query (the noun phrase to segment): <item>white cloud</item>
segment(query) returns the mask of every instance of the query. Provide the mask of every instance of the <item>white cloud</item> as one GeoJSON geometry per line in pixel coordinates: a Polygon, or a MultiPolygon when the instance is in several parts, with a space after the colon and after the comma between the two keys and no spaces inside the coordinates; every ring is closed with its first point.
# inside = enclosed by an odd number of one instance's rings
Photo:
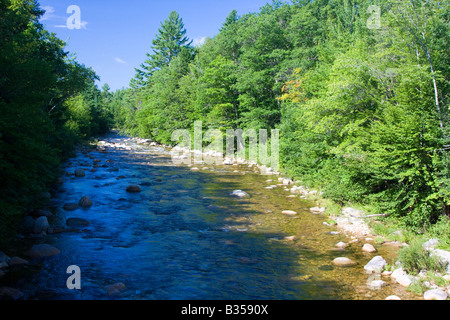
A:
{"type": "Polygon", "coordinates": [[[115,61],[118,63],[123,64],[127,64],[125,61],[117,57],[116,56],[115,61]]]}
{"type": "Polygon", "coordinates": [[[54,7],[50,6],[43,6],[42,9],[46,11],[45,12],[43,16],[41,17],[40,21],[43,21],[48,20],[54,17],[55,15],[54,16],[55,11],[54,7]]]}
{"type": "Polygon", "coordinates": [[[194,47],[198,47],[202,45],[206,42],[207,37],[198,37],[193,39],[193,45],[194,47]]]}

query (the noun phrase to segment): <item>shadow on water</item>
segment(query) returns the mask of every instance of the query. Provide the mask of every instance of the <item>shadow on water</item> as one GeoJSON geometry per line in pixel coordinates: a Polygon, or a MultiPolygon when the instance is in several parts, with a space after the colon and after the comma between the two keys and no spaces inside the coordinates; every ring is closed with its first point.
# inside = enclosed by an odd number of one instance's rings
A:
{"type": "MultiPolygon", "coordinates": [[[[142,146],[125,137],[111,135],[105,139],[113,146],[102,152],[95,149],[79,153],[65,165],[66,173],[81,168],[87,173],[85,177],[66,176],[64,184],[51,202],[56,211],[52,221],[53,228],[62,232],[56,232],[39,241],[53,245],[61,250],[60,255],[33,261],[26,271],[11,272],[8,279],[23,291],[26,299],[125,299],[186,300],[191,299],[226,300],[350,299],[354,297],[354,287],[348,287],[342,282],[343,274],[351,275],[351,280],[364,284],[366,277],[361,275],[361,267],[336,270],[330,263],[335,256],[343,255],[342,251],[329,250],[340,239],[331,237],[322,223],[322,218],[310,214],[307,210],[309,204],[296,198],[287,198],[284,189],[265,190],[267,176],[256,175],[246,166],[210,166],[194,172],[188,167],[172,165],[168,152],[159,147],[142,146]],[[70,290],[66,288],[67,268],[72,264],[81,268],[81,290],[70,290]],[[92,208],[66,211],[61,209],[65,203],[76,202],[86,194],[93,200],[92,208]],[[65,222],[70,218],[79,218],[88,221],[90,225],[69,229],[65,222]],[[230,192],[237,189],[245,190],[252,196],[246,200],[230,197],[230,192]],[[131,184],[141,185],[141,193],[130,193],[125,190],[131,184]],[[280,214],[283,209],[297,210],[299,214],[293,217],[280,214]]],[[[24,239],[24,247],[31,246],[29,240],[24,239]]],[[[351,255],[356,254],[350,250],[345,252],[351,255]]]]}

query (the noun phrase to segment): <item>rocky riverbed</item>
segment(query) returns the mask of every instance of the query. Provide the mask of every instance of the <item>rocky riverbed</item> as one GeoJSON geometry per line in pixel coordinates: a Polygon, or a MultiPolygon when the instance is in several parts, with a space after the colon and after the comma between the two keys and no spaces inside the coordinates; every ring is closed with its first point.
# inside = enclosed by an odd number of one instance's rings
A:
{"type": "MultiPolygon", "coordinates": [[[[326,210],[307,198],[316,192],[297,185],[270,169],[240,160],[227,159],[216,165],[208,161],[188,166],[172,162],[173,149],[158,145],[148,140],[130,138],[112,134],[91,148],[83,148],[65,166],[59,189],[51,195],[48,207],[35,212],[24,220],[23,231],[16,247],[4,249],[0,254],[0,297],[10,299],[293,299],[417,299],[398,280],[384,270],[384,265],[395,263],[398,246],[391,244],[375,244],[364,224],[355,218],[355,211],[347,210],[341,218],[335,218],[337,224],[330,224],[324,214],[326,210]],[[81,290],[67,288],[67,268],[74,265],[81,269],[81,290]],[[378,266],[368,272],[368,266],[375,261],[378,266]]],[[[221,156],[208,153],[208,158],[221,156]]]]}

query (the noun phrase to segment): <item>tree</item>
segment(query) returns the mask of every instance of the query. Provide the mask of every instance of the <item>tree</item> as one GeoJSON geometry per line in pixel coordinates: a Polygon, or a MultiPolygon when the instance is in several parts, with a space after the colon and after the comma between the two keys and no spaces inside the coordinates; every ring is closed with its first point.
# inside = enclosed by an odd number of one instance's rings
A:
{"type": "Polygon", "coordinates": [[[190,42],[186,35],[186,30],[183,22],[176,11],[172,11],[158,30],[158,33],[152,43],[153,54],[146,53],[148,59],[141,65],[141,69],[136,69],[137,72],[134,80],[132,83],[133,85],[146,84],[154,72],[155,71],[169,65],[172,60],[180,54],[191,55],[193,54],[192,40],[190,42]]]}

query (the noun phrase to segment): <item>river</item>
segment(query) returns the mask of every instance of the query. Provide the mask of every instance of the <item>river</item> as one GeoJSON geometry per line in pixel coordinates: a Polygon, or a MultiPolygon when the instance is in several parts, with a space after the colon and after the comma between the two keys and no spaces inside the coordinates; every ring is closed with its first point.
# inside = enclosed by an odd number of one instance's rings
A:
{"type": "Polygon", "coordinates": [[[103,151],[96,149],[80,151],[76,156],[65,163],[64,170],[71,173],[80,168],[85,170],[86,177],[64,176],[64,182],[49,204],[55,215],[50,220],[53,229],[63,231],[47,235],[44,239],[22,239],[24,249],[37,242],[48,243],[60,249],[61,253],[48,258],[33,260],[25,269],[10,272],[8,280],[23,292],[25,299],[56,300],[60,299],[77,300],[123,299],[142,300],[257,300],[326,300],[383,299],[392,294],[405,298],[412,297],[404,288],[385,279],[390,285],[379,290],[368,289],[367,284],[370,276],[364,273],[363,267],[375,255],[382,255],[389,262],[395,256],[390,246],[377,245],[377,254],[370,254],[360,251],[364,241],[358,241],[343,249],[336,248],[336,243],[343,241],[348,243],[350,239],[333,227],[324,225],[325,216],[310,213],[309,208],[317,204],[293,196],[282,186],[272,189],[265,188],[278,183],[277,176],[260,175],[247,165],[200,165],[197,172],[186,166],[173,164],[167,148],[138,144],[136,140],[113,133],[102,139],[115,146],[103,151]],[[81,290],[69,290],[66,285],[67,267],[77,265],[81,271],[81,290]],[[87,194],[93,201],[91,208],[68,211],[61,209],[65,203],[76,202],[87,194]],[[344,268],[331,265],[332,259],[343,256],[356,260],[358,265],[344,268]],[[67,231],[66,221],[70,218],[80,218],[88,221],[90,225],[67,231]],[[246,191],[251,197],[242,199],[230,196],[231,191],[238,189],[246,191]],[[130,193],[125,190],[131,184],[141,185],[141,193],[130,193]],[[294,210],[296,215],[283,215],[282,210],[294,210]]]}

